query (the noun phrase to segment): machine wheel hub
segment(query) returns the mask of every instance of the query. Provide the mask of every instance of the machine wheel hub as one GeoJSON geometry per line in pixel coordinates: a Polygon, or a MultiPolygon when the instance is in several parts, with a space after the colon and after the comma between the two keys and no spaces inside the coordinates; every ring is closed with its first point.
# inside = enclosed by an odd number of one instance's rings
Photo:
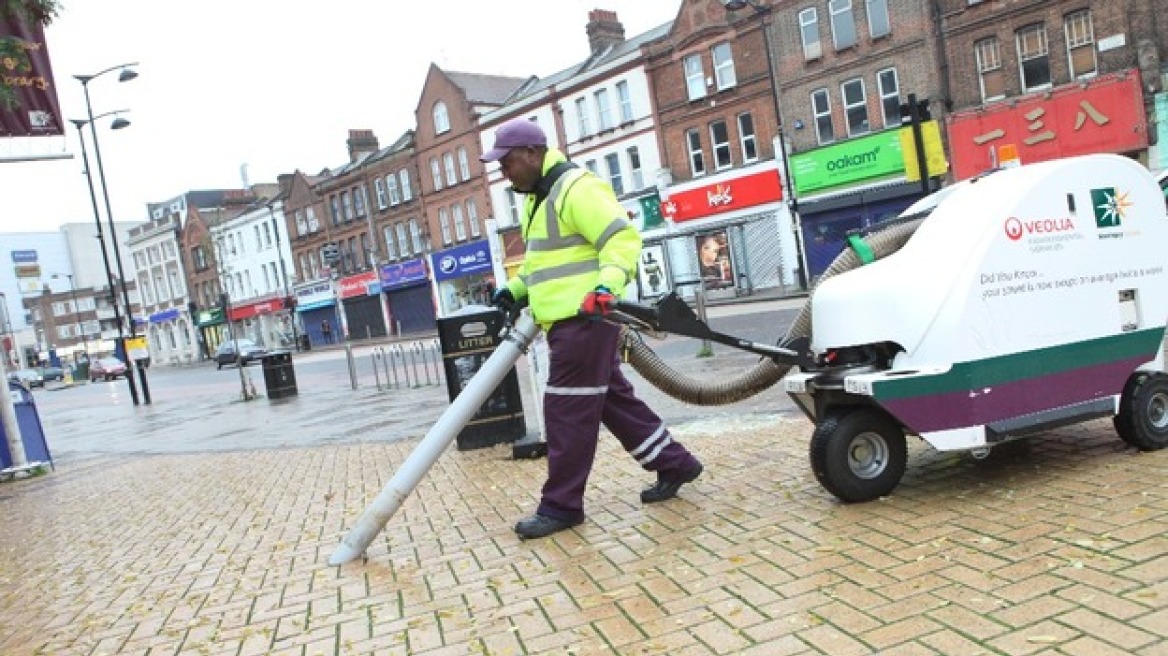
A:
{"type": "Polygon", "coordinates": [[[882,436],[874,432],[865,432],[855,436],[849,445],[848,454],[848,466],[857,477],[864,479],[871,479],[880,475],[887,466],[889,457],[889,447],[882,436]]]}

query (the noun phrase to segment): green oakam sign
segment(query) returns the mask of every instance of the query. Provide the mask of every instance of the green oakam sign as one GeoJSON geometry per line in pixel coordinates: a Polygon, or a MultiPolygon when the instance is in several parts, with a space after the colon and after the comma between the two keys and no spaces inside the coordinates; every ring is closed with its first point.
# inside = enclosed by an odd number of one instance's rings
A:
{"type": "Polygon", "coordinates": [[[797,193],[802,194],[897,174],[904,174],[904,158],[899,138],[899,130],[893,129],[791,156],[790,163],[797,193]]]}

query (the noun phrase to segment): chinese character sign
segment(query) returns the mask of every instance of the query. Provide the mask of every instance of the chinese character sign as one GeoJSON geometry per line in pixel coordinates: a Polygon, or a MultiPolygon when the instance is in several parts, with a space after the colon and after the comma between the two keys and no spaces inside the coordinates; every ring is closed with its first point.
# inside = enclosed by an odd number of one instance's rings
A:
{"type": "Polygon", "coordinates": [[[1093,153],[1121,153],[1147,148],[1147,132],[1138,72],[1130,71],[1057,88],[1048,93],[1027,96],[1014,103],[998,103],[981,109],[955,113],[949,119],[948,131],[954,171],[956,179],[964,179],[993,168],[996,154],[1002,146],[1015,145],[1022,165],[1064,157],[1093,153]]]}

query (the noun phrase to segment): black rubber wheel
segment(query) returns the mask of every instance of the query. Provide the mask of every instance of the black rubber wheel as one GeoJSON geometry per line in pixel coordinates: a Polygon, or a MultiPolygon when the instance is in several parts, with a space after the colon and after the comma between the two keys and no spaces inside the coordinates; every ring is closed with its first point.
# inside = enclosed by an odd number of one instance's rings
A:
{"type": "Polygon", "coordinates": [[[900,481],[905,471],[907,462],[907,446],[904,432],[896,421],[878,409],[865,407],[847,407],[830,410],[812,433],[810,449],[810,463],[816,478],[823,487],[844,502],[864,502],[877,499],[890,493],[900,481]]]}
{"type": "Polygon", "coordinates": [[[1168,374],[1160,372],[1135,372],[1129,380],[1121,397],[1119,413],[1114,420],[1115,427],[1121,438],[1130,445],[1144,451],[1153,451],[1168,447],[1168,374]]]}

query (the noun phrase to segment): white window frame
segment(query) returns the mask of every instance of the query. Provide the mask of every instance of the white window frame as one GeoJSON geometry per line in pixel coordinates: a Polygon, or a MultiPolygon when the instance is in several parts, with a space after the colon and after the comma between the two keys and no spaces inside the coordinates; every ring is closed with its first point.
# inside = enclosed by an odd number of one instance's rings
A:
{"type": "Polygon", "coordinates": [[[868,20],[870,38],[876,39],[888,36],[891,32],[891,23],[888,4],[888,0],[866,0],[866,12],[868,20]]]}
{"type": "Polygon", "coordinates": [[[383,228],[383,235],[386,249],[387,260],[396,260],[398,257],[394,239],[394,226],[387,226],[383,228]]]}
{"type": "Polygon", "coordinates": [[[710,123],[708,127],[711,141],[713,160],[715,167],[715,171],[719,171],[726,170],[733,167],[733,161],[728,124],[723,120],[719,120],[710,123]],[[721,142],[719,141],[716,130],[719,125],[723,133],[721,142]],[[724,154],[724,163],[720,154],[724,154]]]}
{"type": "Polygon", "coordinates": [[[620,110],[621,122],[622,124],[635,122],[631,97],[628,82],[623,80],[616,83],[616,88],[620,110]]]}
{"type": "Polygon", "coordinates": [[[425,250],[425,243],[423,239],[423,234],[420,225],[416,219],[409,219],[409,226],[411,241],[413,246],[414,254],[422,254],[425,250]]]}
{"type": "Polygon", "coordinates": [[[798,15],[802,45],[805,60],[814,60],[822,57],[822,45],[818,25],[817,10],[814,6],[800,11],[798,15]]]}
{"type": "Polygon", "coordinates": [[[1015,41],[1019,72],[1019,79],[1023,92],[1030,92],[1052,88],[1053,75],[1049,50],[1049,44],[1045,24],[1037,23],[1020,28],[1015,33],[1015,41]],[[1028,86],[1025,71],[1025,62],[1045,58],[1046,62],[1046,72],[1047,82],[1028,86]],[[1024,54],[1023,50],[1025,38],[1032,33],[1038,37],[1038,51],[1024,54]]]}
{"type": "Polygon", "coordinates": [[[979,90],[983,103],[1005,98],[1005,85],[1002,83],[1002,93],[991,96],[987,95],[985,80],[987,74],[996,74],[999,78],[1004,76],[1001,54],[1001,46],[1000,41],[996,36],[979,40],[974,43],[976,65],[978,74],[979,90]]]}
{"type": "Polygon", "coordinates": [[[398,174],[403,202],[411,200],[413,196],[411,186],[409,173],[408,169],[403,169],[398,172],[398,174]]]}
{"type": "Polygon", "coordinates": [[[445,179],[448,187],[452,187],[458,183],[456,172],[455,162],[453,154],[449,152],[442,153],[442,158],[445,174],[445,179]]]}
{"type": "Polygon", "coordinates": [[[520,216],[518,195],[513,188],[508,187],[504,192],[507,204],[508,214],[511,220],[511,225],[518,226],[520,216]]]}
{"type": "Polygon", "coordinates": [[[382,179],[378,178],[374,179],[375,194],[378,205],[378,209],[383,210],[388,207],[386,191],[382,179]]]}
{"type": "Polygon", "coordinates": [[[729,42],[724,42],[711,47],[711,55],[713,64],[716,90],[721,91],[735,87],[737,82],[735,65],[732,48],[729,42]]]}
{"type": "Polygon", "coordinates": [[[579,137],[582,139],[591,135],[591,130],[588,106],[586,97],[580,97],[575,100],[575,105],[577,116],[577,125],[579,133],[579,137]]]}
{"type": "Polygon", "coordinates": [[[1086,79],[1094,77],[1098,74],[1098,55],[1095,48],[1095,42],[1093,30],[1093,17],[1090,9],[1083,9],[1064,15],[1064,31],[1068,65],[1072,79],[1086,79]],[[1074,69],[1074,53],[1077,49],[1091,52],[1093,65],[1091,70],[1081,73],[1074,69]]]}
{"type": "Polygon", "coordinates": [[[432,111],[432,116],[434,125],[435,135],[441,135],[450,130],[449,115],[444,101],[437,101],[434,105],[432,111]]]}
{"type": "Polygon", "coordinates": [[[760,156],[758,147],[757,138],[754,128],[753,121],[753,117],[748,111],[740,114],[736,117],[736,124],[738,129],[740,140],[740,146],[744,163],[750,163],[758,160],[760,156]],[[753,157],[748,154],[752,149],[754,153],[753,157]],[[750,125],[744,125],[744,117],[750,125]]]}
{"type": "Polygon", "coordinates": [[[437,157],[432,157],[430,160],[430,165],[435,191],[440,191],[443,187],[441,166],[437,157]]]}
{"type": "Polygon", "coordinates": [[[865,135],[871,133],[871,123],[868,113],[866,93],[866,86],[863,78],[855,78],[841,83],[840,87],[841,99],[849,137],[865,135]],[[863,113],[863,124],[867,127],[853,129],[852,115],[853,109],[863,113]],[[848,88],[856,85],[859,87],[860,99],[856,102],[848,102],[848,88]]]}
{"type": "Polygon", "coordinates": [[[401,202],[400,200],[396,177],[391,173],[385,177],[388,199],[391,206],[396,206],[401,202]]]}
{"type": "Polygon", "coordinates": [[[691,175],[695,178],[703,176],[707,173],[704,161],[704,155],[702,151],[700,137],[700,129],[694,128],[686,131],[685,135],[690,166],[691,166],[691,175]]]}
{"type": "Polygon", "coordinates": [[[468,181],[470,178],[470,167],[468,155],[466,148],[460,146],[457,151],[459,170],[461,181],[468,181]]]}
{"type": "Polygon", "coordinates": [[[456,203],[451,206],[450,211],[454,228],[455,236],[456,240],[460,242],[467,240],[467,233],[463,211],[461,204],[456,203]]]}
{"type": "Polygon", "coordinates": [[[394,227],[398,245],[400,257],[404,258],[411,253],[410,242],[407,235],[407,225],[403,223],[397,223],[394,227]]]}
{"type": "Polygon", "coordinates": [[[473,199],[469,199],[465,202],[466,208],[466,214],[471,236],[475,238],[481,237],[481,230],[477,212],[477,205],[473,199]]]}
{"type": "Polygon", "coordinates": [[[817,142],[820,145],[832,143],[836,140],[834,134],[834,124],[832,115],[831,98],[829,91],[825,88],[813,90],[810,95],[812,114],[815,127],[817,142]],[[823,98],[825,107],[822,111],[817,106],[817,99],[823,98]],[[822,127],[826,119],[826,127],[830,132],[825,136],[822,127]]]}
{"type": "Polygon", "coordinates": [[[608,172],[608,178],[615,194],[619,197],[625,193],[623,181],[623,174],[621,166],[619,153],[613,152],[605,155],[604,158],[608,172]]]}
{"type": "Polygon", "coordinates": [[[645,188],[644,175],[639,150],[637,146],[631,146],[626,149],[626,154],[628,158],[630,166],[630,176],[633,188],[633,192],[645,188]]]}
{"type": "Polygon", "coordinates": [[[852,0],[829,0],[829,10],[834,50],[838,51],[847,49],[856,46],[858,41],[855,18],[852,8],[852,0]],[[846,41],[850,36],[850,42],[846,41]],[[850,35],[846,32],[850,30],[850,35]]]}
{"type": "Polygon", "coordinates": [[[440,226],[442,240],[444,245],[450,245],[452,242],[452,233],[450,219],[447,208],[443,207],[438,209],[438,215],[440,226]]]}
{"type": "Polygon", "coordinates": [[[598,131],[603,131],[611,129],[615,127],[613,121],[612,110],[608,90],[603,88],[594,92],[595,103],[597,108],[598,122],[598,131]]]}
{"type": "Polygon", "coordinates": [[[312,233],[319,231],[320,227],[320,223],[316,216],[314,206],[310,205],[306,207],[306,218],[309,232],[312,233]]]}
{"type": "Polygon", "coordinates": [[[704,69],[701,54],[693,54],[684,58],[683,63],[683,69],[686,82],[687,95],[689,100],[695,100],[703,98],[707,95],[704,69]]]}
{"type": "Polygon", "coordinates": [[[877,71],[876,76],[881,105],[883,124],[886,128],[899,127],[901,123],[899,106],[900,102],[899,82],[898,73],[894,66],[877,71]],[[890,89],[885,87],[885,73],[890,73],[894,87],[890,89]],[[896,108],[894,112],[890,110],[890,107],[896,108]]]}

